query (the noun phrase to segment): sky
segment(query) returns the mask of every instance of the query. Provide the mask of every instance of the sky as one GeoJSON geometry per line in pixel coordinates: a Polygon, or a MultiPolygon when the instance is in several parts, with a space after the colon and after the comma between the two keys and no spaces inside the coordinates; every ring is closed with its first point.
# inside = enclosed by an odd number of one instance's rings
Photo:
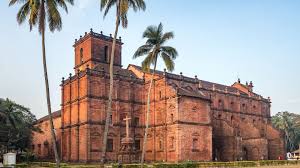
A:
{"type": "MultiPolygon", "coordinates": [[[[199,79],[230,85],[240,78],[242,82],[253,81],[254,91],[265,97],[271,97],[272,103],[272,115],[282,110],[300,114],[300,24],[300,1],[296,0],[169,0],[145,0],[147,7],[146,12],[136,12],[130,11],[128,15],[129,21],[128,28],[120,30],[119,34],[124,42],[122,54],[123,67],[126,68],[128,64],[135,64],[140,65],[141,59],[133,60],[132,55],[139,46],[143,44],[142,34],[148,25],[157,25],[161,22],[164,26],[164,31],[171,31],[175,32],[175,38],[167,44],[177,48],[179,56],[175,61],[176,65],[174,73],[182,73],[187,76],[193,77],[197,75],[199,79]]],[[[8,7],[8,1],[2,0],[0,4],[0,97],[10,99],[29,108],[38,118],[47,114],[45,91],[42,64],[41,38],[36,29],[30,32],[27,23],[19,26],[16,21],[16,14],[21,5],[8,7]]],[[[52,105],[53,111],[60,109],[61,96],[60,91],[61,77],[67,77],[69,73],[74,73],[74,50],[72,46],[76,38],[93,28],[96,33],[101,31],[108,35],[114,32],[115,16],[112,10],[105,19],[99,8],[99,0],[75,0],[75,6],[69,6],[68,15],[61,10],[63,21],[63,29],[59,32],[51,33],[47,30],[46,39],[46,46],[52,105]]],[[[159,64],[158,69],[163,70],[163,65],[159,64]]]]}

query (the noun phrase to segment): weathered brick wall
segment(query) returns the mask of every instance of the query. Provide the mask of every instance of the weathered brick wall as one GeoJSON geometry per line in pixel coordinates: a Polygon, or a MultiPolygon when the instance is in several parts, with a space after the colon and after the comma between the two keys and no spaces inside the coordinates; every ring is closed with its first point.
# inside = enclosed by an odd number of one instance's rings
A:
{"type": "MultiPolygon", "coordinates": [[[[184,76],[157,71],[155,77],[155,81],[151,92],[151,96],[148,140],[145,161],[164,161],[173,162],[190,160],[199,161],[217,160],[228,161],[246,159],[256,160],[263,158],[275,159],[283,153],[283,142],[280,132],[271,127],[269,122],[270,112],[270,101],[252,92],[253,86],[236,83],[232,86],[226,86],[184,76]]],[[[100,160],[102,149],[103,134],[106,115],[109,86],[109,69],[108,64],[112,41],[111,37],[90,32],[75,42],[75,74],[62,82],[62,86],[61,147],[61,153],[63,161],[87,162],[100,160]],[[107,53],[105,48],[107,45],[107,53]]],[[[141,153],[147,109],[146,102],[151,77],[151,73],[144,73],[139,66],[129,65],[128,69],[121,69],[121,44],[118,40],[115,57],[113,98],[111,124],[108,135],[109,140],[113,142],[113,149],[107,152],[107,160],[116,162],[120,146],[120,141],[125,135],[125,123],[122,119],[127,116],[131,118],[130,132],[138,148],[136,153],[141,153]]]]}
{"type": "Polygon", "coordinates": [[[178,130],[179,128],[178,135],[179,161],[191,160],[194,161],[207,161],[212,160],[212,130],[210,114],[210,109],[209,102],[201,99],[188,97],[181,97],[179,100],[179,107],[178,114],[179,116],[178,121],[179,119],[178,130]]]}
{"type": "MultiPolygon", "coordinates": [[[[52,147],[53,143],[51,136],[51,132],[49,131],[51,130],[50,123],[47,117],[46,117],[43,119],[39,120],[37,124],[35,125],[37,126],[41,129],[42,133],[37,132],[33,132],[32,146],[32,150],[38,158],[42,159],[49,160],[54,158],[53,145],[52,147]]],[[[59,114],[57,117],[56,115],[53,119],[54,126],[57,138],[58,145],[60,144],[61,134],[60,128],[61,126],[61,118],[59,114]]]]}
{"type": "Polygon", "coordinates": [[[267,159],[268,157],[268,140],[264,138],[255,138],[251,139],[243,139],[242,143],[243,147],[243,152],[246,152],[246,154],[243,159],[244,160],[260,160],[267,159]]]}
{"type": "Polygon", "coordinates": [[[268,141],[268,149],[269,155],[268,159],[275,160],[279,158],[279,157],[284,158],[285,158],[285,153],[286,153],[285,149],[284,134],[283,132],[279,131],[272,126],[270,122],[269,122],[266,129],[267,134],[266,134],[268,141]]]}

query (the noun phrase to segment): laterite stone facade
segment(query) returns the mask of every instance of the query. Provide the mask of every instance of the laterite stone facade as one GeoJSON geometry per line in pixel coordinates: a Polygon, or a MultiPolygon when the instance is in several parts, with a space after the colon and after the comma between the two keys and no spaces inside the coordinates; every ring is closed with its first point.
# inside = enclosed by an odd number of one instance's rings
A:
{"type": "MultiPolygon", "coordinates": [[[[181,74],[177,75],[162,71],[156,71],[154,86],[152,89],[150,117],[150,126],[145,161],[180,162],[189,160],[194,161],[223,161],[246,160],[276,159],[280,156],[285,156],[283,134],[272,127],[270,119],[270,100],[263,97],[253,92],[253,86],[252,82],[245,84],[238,81],[231,86],[227,86],[198,79],[197,77],[191,78],[181,74]]],[[[56,129],[61,153],[62,160],[69,162],[99,162],[100,160],[107,105],[109,85],[109,58],[111,50],[112,41],[111,37],[91,31],[75,42],[75,73],[62,81],[61,88],[62,97],[61,104],[60,128],[56,129]]],[[[124,70],[121,61],[122,41],[118,38],[116,48],[114,64],[114,76],[113,109],[108,136],[107,157],[108,161],[117,161],[121,140],[125,135],[125,123],[123,119],[127,116],[131,118],[130,134],[134,141],[135,150],[139,159],[141,153],[145,124],[147,91],[149,86],[151,73],[143,72],[140,66],[130,65],[124,70]]],[[[33,145],[44,144],[35,137],[42,135],[34,134],[33,145]]],[[[37,155],[41,157],[45,157],[34,148],[37,155]]],[[[43,119],[40,124],[48,121],[43,119]]]]}

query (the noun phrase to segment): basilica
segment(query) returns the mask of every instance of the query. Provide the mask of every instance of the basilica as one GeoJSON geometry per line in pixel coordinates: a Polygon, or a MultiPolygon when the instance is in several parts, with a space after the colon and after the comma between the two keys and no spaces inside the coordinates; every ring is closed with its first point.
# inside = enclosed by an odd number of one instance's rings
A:
{"type": "MultiPolygon", "coordinates": [[[[206,81],[196,76],[190,77],[181,74],[173,74],[163,70],[155,72],[155,79],[151,97],[150,119],[145,158],[147,162],[157,161],[172,162],[195,161],[223,161],[277,159],[285,155],[283,133],[272,127],[270,113],[271,100],[254,92],[254,82],[241,83],[240,79],[231,85],[225,85],[206,81]]],[[[75,60],[74,71],[61,81],[61,109],[53,114],[55,128],[61,159],[67,162],[99,162],[101,158],[103,136],[108,98],[109,82],[109,68],[112,37],[90,30],[74,42],[75,60]]],[[[113,162],[117,162],[119,157],[123,138],[129,135],[132,140],[134,156],[132,162],[140,160],[144,136],[146,110],[147,90],[150,84],[151,72],[144,72],[140,66],[130,64],[126,69],[122,65],[122,41],[120,37],[117,41],[114,63],[114,83],[112,111],[110,118],[107,148],[107,160],[113,162]]],[[[44,133],[33,133],[32,150],[40,159],[48,159],[53,157],[52,143],[48,116],[38,119],[37,125],[42,129],[44,133]]],[[[193,70],[192,66],[189,71],[193,70]]]]}

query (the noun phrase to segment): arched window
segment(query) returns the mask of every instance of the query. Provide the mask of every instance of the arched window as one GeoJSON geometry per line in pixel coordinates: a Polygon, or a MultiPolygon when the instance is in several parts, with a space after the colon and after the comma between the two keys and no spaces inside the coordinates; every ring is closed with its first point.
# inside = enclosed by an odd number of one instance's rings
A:
{"type": "Polygon", "coordinates": [[[104,49],[104,61],[107,62],[108,62],[108,46],[105,46],[104,49]]]}
{"type": "Polygon", "coordinates": [[[197,150],[198,148],[198,139],[194,138],[192,144],[192,148],[193,150],[197,150]]]}
{"type": "Polygon", "coordinates": [[[164,139],[160,138],[159,143],[159,148],[160,150],[164,150],[163,145],[163,140],[164,139]]]}
{"type": "Polygon", "coordinates": [[[174,121],[174,116],[175,115],[171,114],[171,120],[170,118],[172,124],[174,121]]]}
{"type": "Polygon", "coordinates": [[[246,112],[247,111],[247,107],[245,103],[242,104],[242,109],[241,107],[242,112],[246,112]]]}
{"type": "Polygon", "coordinates": [[[109,124],[112,125],[113,125],[113,116],[111,114],[110,117],[109,124]]]}
{"type": "Polygon", "coordinates": [[[80,51],[80,64],[84,63],[83,62],[83,48],[81,48],[80,51]]]}
{"type": "Polygon", "coordinates": [[[231,110],[234,110],[234,104],[233,100],[230,104],[231,108],[231,110]]]}
{"type": "Polygon", "coordinates": [[[221,109],[223,109],[223,102],[220,98],[218,101],[218,107],[221,109]]]}

